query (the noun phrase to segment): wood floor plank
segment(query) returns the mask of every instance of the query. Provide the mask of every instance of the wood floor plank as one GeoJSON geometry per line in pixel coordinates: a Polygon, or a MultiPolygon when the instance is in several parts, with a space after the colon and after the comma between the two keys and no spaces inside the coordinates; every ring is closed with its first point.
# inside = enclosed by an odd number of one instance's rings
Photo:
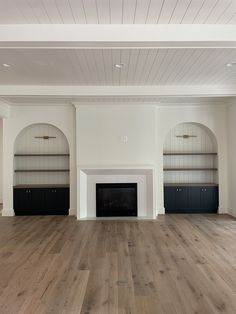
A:
{"type": "Polygon", "coordinates": [[[0,217],[0,313],[9,314],[109,314],[212,314],[218,313],[236,314],[236,219],[226,215],[164,215],[153,221],[128,220],[120,221],[78,221],[72,217],[0,217]]]}

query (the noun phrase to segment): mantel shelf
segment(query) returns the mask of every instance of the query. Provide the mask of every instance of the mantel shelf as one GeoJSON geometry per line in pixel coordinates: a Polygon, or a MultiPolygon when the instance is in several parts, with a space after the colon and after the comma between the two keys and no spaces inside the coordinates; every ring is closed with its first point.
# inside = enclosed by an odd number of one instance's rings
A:
{"type": "Polygon", "coordinates": [[[63,156],[68,157],[71,155],[67,154],[16,154],[13,156],[18,157],[54,157],[63,156]]]}
{"type": "Polygon", "coordinates": [[[163,155],[166,156],[193,156],[200,155],[198,156],[204,155],[202,156],[206,155],[210,155],[215,156],[218,154],[215,152],[164,152],[163,155]]]}
{"type": "Polygon", "coordinates": [[[219,169],[215,168],[165,168],[162,170],[167,171],[216,171],[219,169]]]}
{"type": "Polygon", "coordinates": [[[71,170],[67,169],[16,169],[15,171],[16,173],[25,172],[68,172],[71,170]]]}

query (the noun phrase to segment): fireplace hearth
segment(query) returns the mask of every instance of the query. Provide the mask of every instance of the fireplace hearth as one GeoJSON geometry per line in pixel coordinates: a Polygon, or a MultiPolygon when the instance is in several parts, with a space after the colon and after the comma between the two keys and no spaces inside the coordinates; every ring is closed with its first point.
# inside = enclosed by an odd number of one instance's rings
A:
{"type": "Polygon", "coordinates": [[[96,183],[96,217],[118,217],[137,216],[137,183],[96,183]]]}

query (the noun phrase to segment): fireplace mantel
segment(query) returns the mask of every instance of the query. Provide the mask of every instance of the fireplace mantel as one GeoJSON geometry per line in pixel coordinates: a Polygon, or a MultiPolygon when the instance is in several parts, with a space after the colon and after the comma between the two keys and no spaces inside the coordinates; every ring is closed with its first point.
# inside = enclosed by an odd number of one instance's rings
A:
{"type": "Polygon", "coordinates": [[[77,193],[77,219],[92,219],[96,218],[95,202],[96,198],[96,183],[121,183],[136,182],[138,185],[138,218],[149,219],[156,219],[154,184],[154,166],[150,165],[137,165],[139,166],[121,165],[100,166],[94,165],[81,165],[77,167],[78,188],[77,193]]]}

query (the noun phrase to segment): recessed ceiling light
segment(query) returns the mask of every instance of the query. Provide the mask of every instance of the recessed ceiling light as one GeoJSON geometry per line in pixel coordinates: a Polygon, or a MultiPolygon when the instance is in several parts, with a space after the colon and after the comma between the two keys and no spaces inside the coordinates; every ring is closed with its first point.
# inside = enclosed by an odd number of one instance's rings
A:
{"type": "Polygon", "coordinates": [[[236,66],[236,62],[230,62],[232,63],[227,63],[226,66],[229,67],[236,66]]]}
{"type": "Polygon", "coordinates": [[[124,67],[124,63],[119,63],[114,65],[115,67],[120,69],[124,67]]]}
{"type": "Polygon", "coordinates": [[[6,63],[3,63],[2,66],[7,67],[11,67],[11,65],[6,63]]]}

